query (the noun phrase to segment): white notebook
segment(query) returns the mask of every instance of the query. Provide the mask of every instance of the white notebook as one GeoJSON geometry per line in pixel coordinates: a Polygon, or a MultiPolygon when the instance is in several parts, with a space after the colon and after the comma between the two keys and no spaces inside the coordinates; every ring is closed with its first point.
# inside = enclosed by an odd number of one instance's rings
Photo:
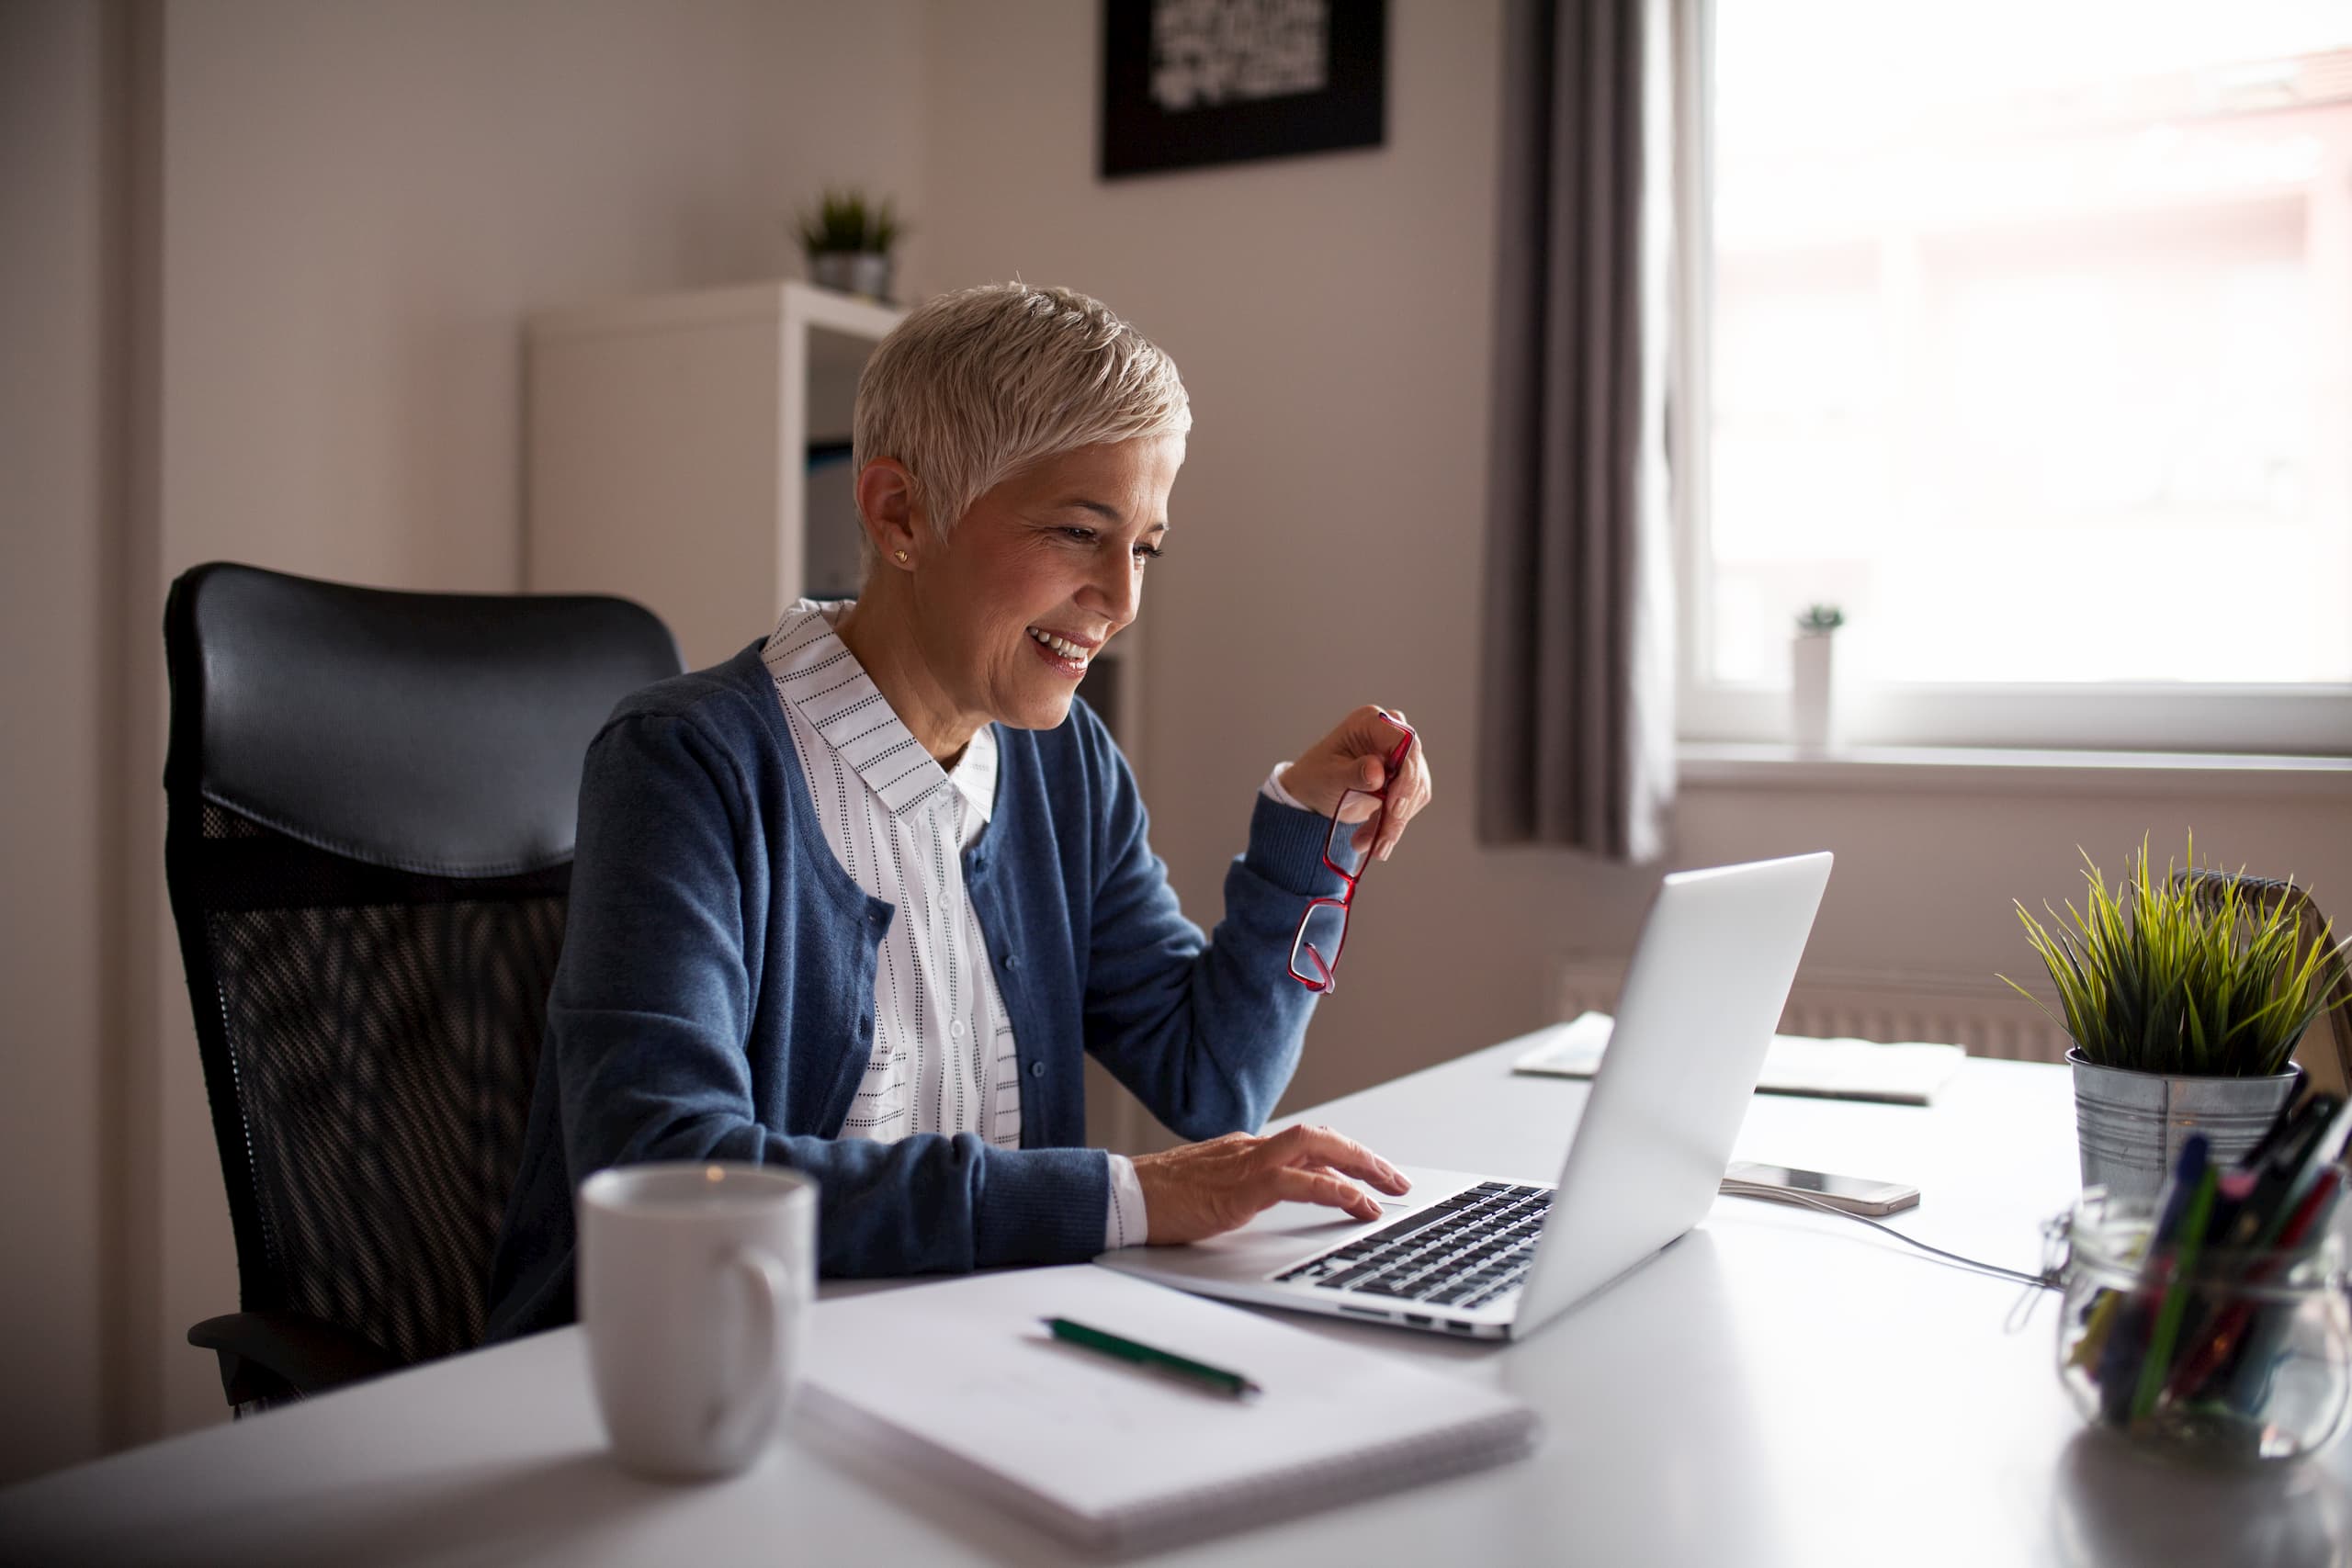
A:
{"type": "MultiPolygon", "coordinates": [[[[1917,1043],[1886,1043],[1851,1039],[1824,1039],[1775,1035],[1769,1047],[1757,1089],[1760,1092],[1927,1106],[1966,1058],[1966,1052],[1958,1045],[1917,1043]]],[[[1604,1056],[1613,1021],[1609,1014],[1589,1011],[1573,1020],[1526,1037],[1535,1043],[1513,1060],[1514,1072],[1576,1077],[1593,1077],[1604,1056]]]]}
{"type": "Polygon", "coordinates": [[[1097,1551],[1134,1551],[1261,1522],[1500,1461],[1527,1452],[1538,1433],[1533,1412],[1502,1393],[1418,1366],[1409,1356],[1355,1348],[1273,1319],[1087,1265],[983,1273],[938,1283],[824,1301],[815,1308],[800,1405],[803,1417],[849,1432],[981,1492],[1059,1535],[1097,1551]],[[1059,1316],[1250,1377],[1263,1392],[1240,1401],[1053,1340],[1041,1320],[1059,1316]]]}

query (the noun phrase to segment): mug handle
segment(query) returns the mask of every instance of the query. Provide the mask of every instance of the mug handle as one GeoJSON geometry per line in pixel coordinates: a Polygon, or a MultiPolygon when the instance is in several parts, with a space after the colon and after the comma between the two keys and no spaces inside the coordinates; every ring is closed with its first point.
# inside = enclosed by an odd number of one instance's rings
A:
{"type": "Polygon", "coordinates": [[[737,1450],[774,1418],[774,1389],[782,1351],[781,1323],[785,1303],[792,1292],[780,1261],[765,1250],[739,1247],[723,1258],[720,1267],[741,1277],[748,1286],[752,1307],[751,1335],[756,1369],[749,1378],[733,1380],[736,1394],[723,1395],[712,1410],[706,1427],[707,1440],[722,1452],[737,1450]]]}

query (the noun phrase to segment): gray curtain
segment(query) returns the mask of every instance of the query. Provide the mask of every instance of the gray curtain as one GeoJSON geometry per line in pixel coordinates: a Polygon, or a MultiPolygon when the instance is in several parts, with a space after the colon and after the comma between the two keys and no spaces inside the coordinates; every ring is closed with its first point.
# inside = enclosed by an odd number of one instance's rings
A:
{"type": "Polygon", "coordinates": [[[1507,12],[1501,204],[1479,749],[1478,832],[1487,843],[1563,845],[1620,860],[1649,860],[1663,853],[1673,793],[1674,604],[1672,539],[1663,457],[1671,165],[1668,0],[1510,0],[1507,12]]]}

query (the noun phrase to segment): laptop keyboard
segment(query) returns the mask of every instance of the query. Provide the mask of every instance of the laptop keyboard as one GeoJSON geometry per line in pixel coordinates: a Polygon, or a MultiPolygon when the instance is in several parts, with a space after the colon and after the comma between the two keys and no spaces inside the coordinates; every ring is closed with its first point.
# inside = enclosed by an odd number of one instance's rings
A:
{"type": "Polygon", "coordinates": [[[1282,1273],[1277,1280],[1441,1306],[1480,1307],[1516,1289],[1525,1278],[1552,1196],[1552,1188],[1489,1182],[1466,1190],[1282,1273]]]}

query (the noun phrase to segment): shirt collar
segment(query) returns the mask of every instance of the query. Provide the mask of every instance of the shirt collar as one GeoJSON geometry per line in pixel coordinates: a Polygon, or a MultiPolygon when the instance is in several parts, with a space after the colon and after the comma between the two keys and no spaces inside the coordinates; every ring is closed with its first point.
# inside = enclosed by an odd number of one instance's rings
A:
{"type": "Polygon", "coordinates": [[[991,815],[999,766],[999,750],[993,725],[985,726],[976,732],[961,760],[946,775],[976,814],[978,821],[986,822],[991,815]]]}
{"type": "Polygon", "coordinates": [[[951,784],[985,821],[992,808],[1000,757],[992,726],[978,729],[953,771],[944,770],[911,734],[833,628],[851,602],[801,600],[786,610],[763,649],[763,660],[778,693],[860,777],[890,814],[897,815],[951,784]]]}

